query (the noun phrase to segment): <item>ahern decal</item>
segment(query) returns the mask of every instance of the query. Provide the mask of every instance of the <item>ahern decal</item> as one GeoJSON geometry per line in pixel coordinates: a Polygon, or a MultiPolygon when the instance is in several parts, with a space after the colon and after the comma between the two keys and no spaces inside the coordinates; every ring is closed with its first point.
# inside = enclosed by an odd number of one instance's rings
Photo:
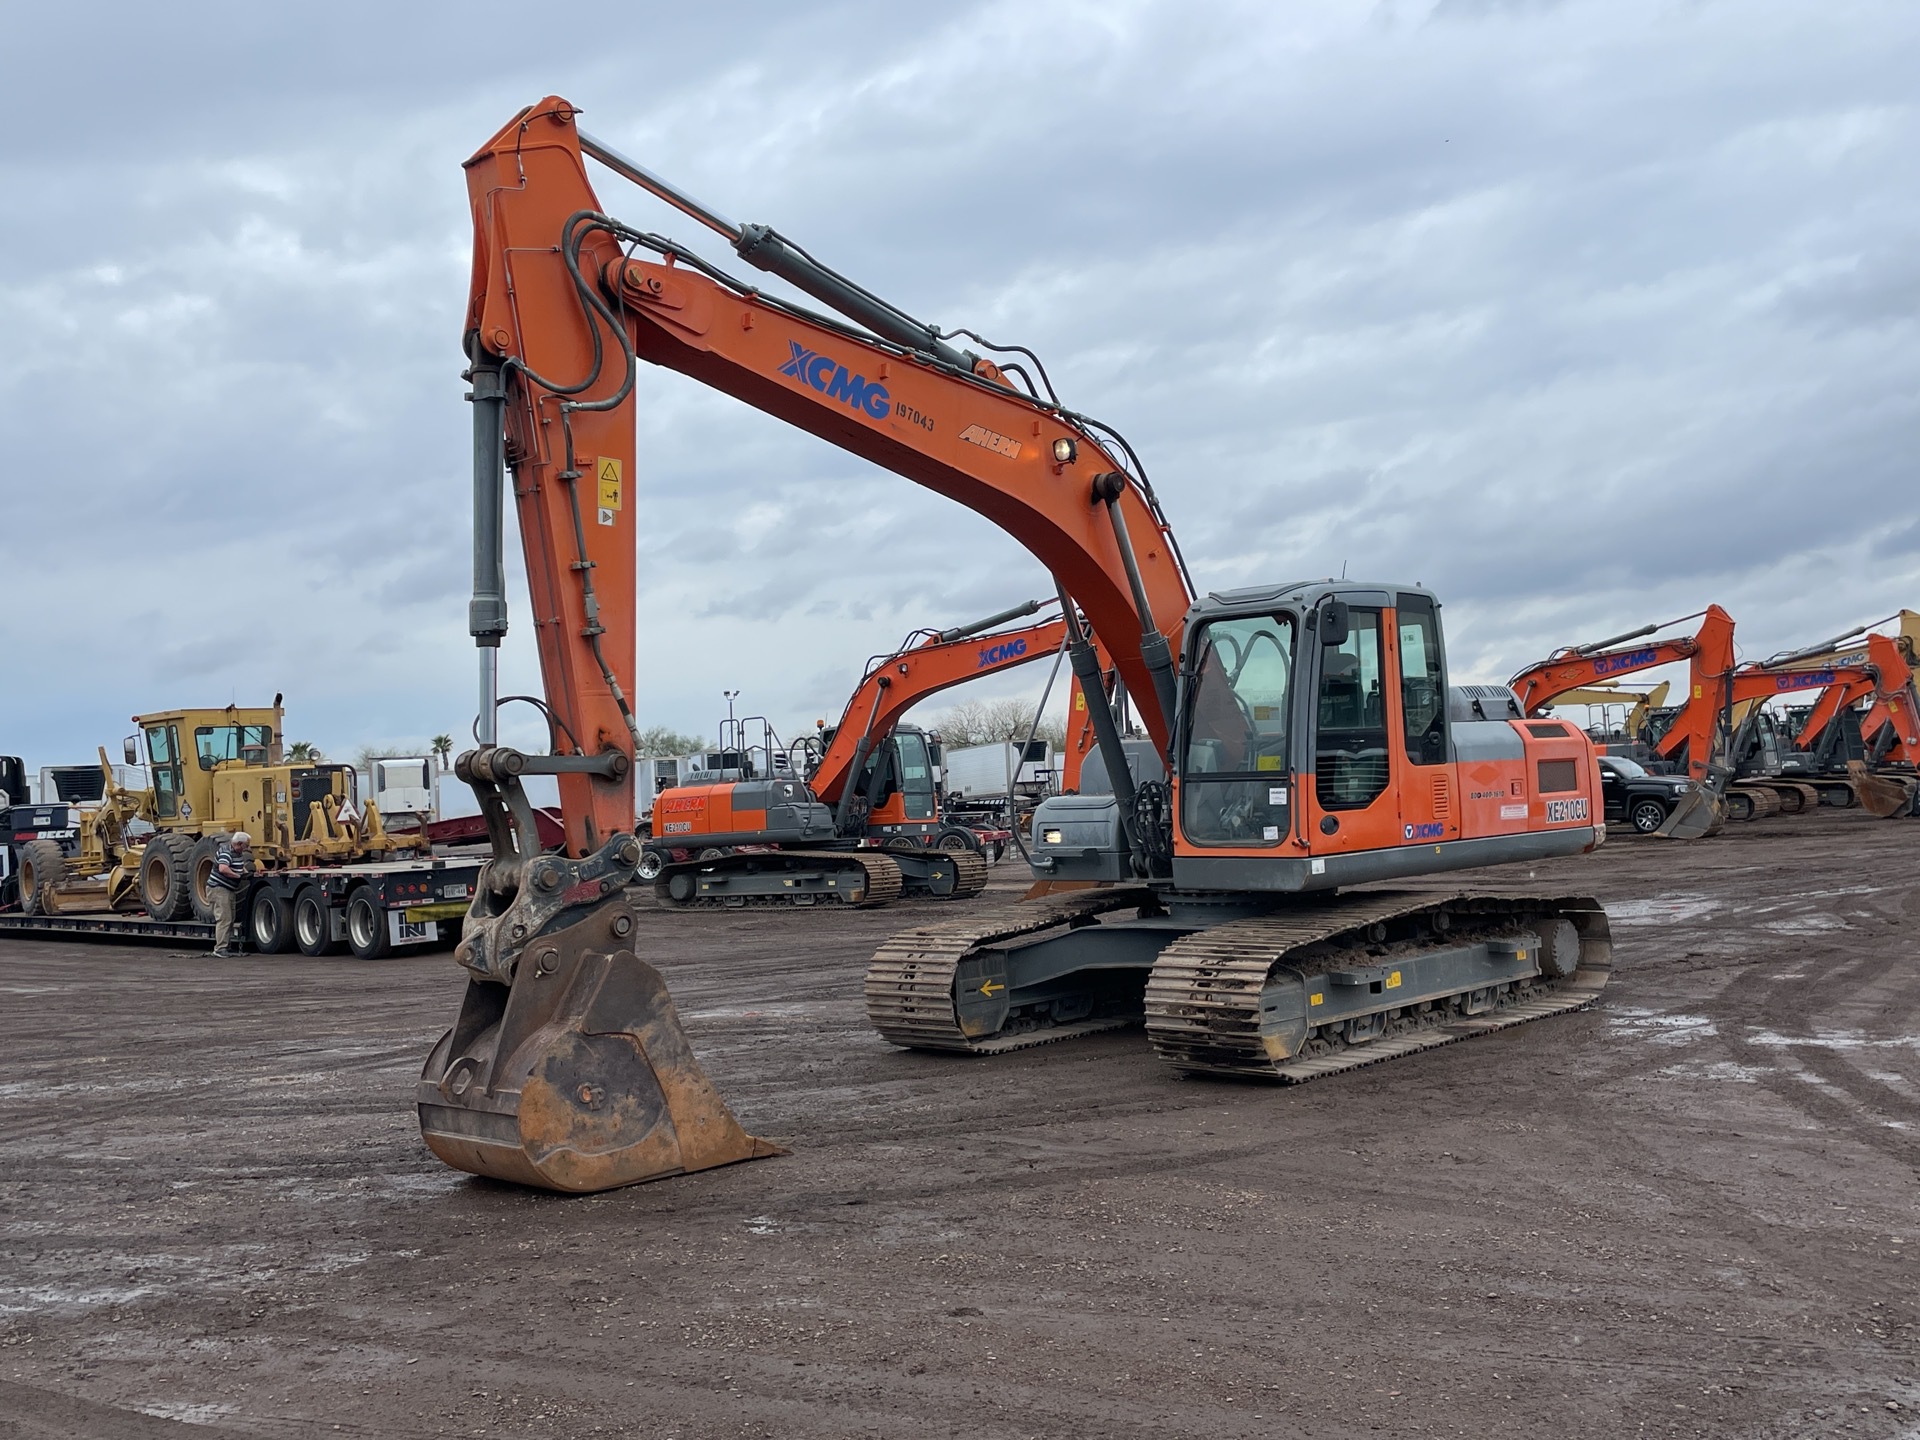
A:
{"type": "Polygon", "coordinates": [[[851,373],[846,366],[829,357],[806,349],[797,342],[790,341],[790,360],[780,367],[780,373],[799,380],[833,400],[837,400],[875,420],[886,420],[892,412],[892,400],[885,386],[868,380],[865,376],[851,373]]]}
{"type": "Polygon", "coordinates": [[[989,450],[1009,459],[1017,459],[1022,451],[1021,442],[977,424],[971,424],[959,433],[960,439],[989,450]]]}

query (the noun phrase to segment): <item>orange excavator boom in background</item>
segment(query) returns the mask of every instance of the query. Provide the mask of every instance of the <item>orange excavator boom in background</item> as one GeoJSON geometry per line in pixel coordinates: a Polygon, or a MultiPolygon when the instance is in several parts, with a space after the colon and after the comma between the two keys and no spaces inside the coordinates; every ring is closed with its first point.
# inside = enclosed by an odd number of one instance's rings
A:
{"type": "Polygon", "coordinates": [[[954,686],[1060,653],[1067,625],[1059,616],[1011,631],[993,628],[1039,612],[1043,603],[1035,600],[970,625],[921,634],[918,643],[872,661],[806,779],[790,774],[670,787],[655,797],[654,826],[637,874],[671,907],[835,903],[875,909],[905,894],[964,900],[985,888],[989,867],[966,829],[944,823],[927,737],[901,719],[916,704],[954,686]]]}
{"type": "Polygon", "coordinates": [[[819,798],[838,810],[857,796],[859,778],[868,771],[867,759],[913,707],[942,692],[981,677],[1031,663],[1059,652],[1066,639],[1066,621],[1058,615],[1015,630],[1001,631],[993,628],[1011,619],[1039,613],[1044,602],[1035,601],[976,624],[923,635],[919,643],[873,661],[845,707],[807,781],[819,798]]]}
{"type": "Polygon", "coordinates": [[[1697,838],[1716,830],[1721,822],[1721,798],[1728,776],[1712,760],[1724,747],[1729,677],[1735,666],[1734,623],[1729,613],[1715,604],[1702,611],[1670,622],[1652,624],[1590,644],[1563,648],[1508,681],[1527,716],[1546,714],[1556,698],[1595,683],[1679,662],[1688,665],[1687,723],[1669,728],[1655,747],[1658,754],[1681,763],[1696,786],[1675,805],[1657,834],[1666,838],[1697,838]],[[1694,634],[1651,639],[1673,626],[1694,618],[1701,621],[1694,634]]]}
{"type": "Polygon", "coordinates": [[[741,1129],[694,1063],[657,973],[636,952],[635,918],[620,893],[641,861],[633,810],[634,453],[638,362],[667,366],[975,510],[1045,564],[1058,585],[1065,647],[1092,722],[1111,790],[1044,800],[1033,821],[1036,872],[1094,888],[906,932],[876,952],[864,985],[870,1023],[894,1045],[981,1056],[1142,1021],[1155,1053],[1178,1071],[1296,1083],[1590,1004],[1608,976],[1611,944],[1604,910],[1589,897],[1345,889],[1376,881],[1578,854],[1602,842],[1594,747],[1575,726],[1485,711],[1449,682],[1438,598],[1416,584],[1304,579],[1198,592],[1137,456],[1113,428],[1064,407],[1032,352],[930,327],[834,272],[767,226],[737,225],[578,129],[575,107],[552,96],[518,115],[466,163],[476,238],[467,340],[475,406],[476,588],[469,624],[483,652],[481,746],[457,762],[480,796],[493,848],[456,955],[470,976],[459,1019],[429,1057],[417,1092],[422,1135],[451,1165],[553,1189],[599,1189],[771,1153],[741,1129]],[[526,755],[496,743],[491,658],[506,622],[497,515],[506,467],[514,473],[552,741],[549,755],[526,755]],[[681,245],[609,217],[586,179],[588,156],[724,237],[737,255],[837,312],[825,315],[734,278],[681,245]],[[569,842],[563,856],[539,854],[519,776],[558,774],[569,842]],[[1114,711],[1121,686],[1165,764],[1165,778],[1134,782],[1114,711]],[[1108,652],[1118,680],[1108,686],[1088,626],[1108,652]]]}

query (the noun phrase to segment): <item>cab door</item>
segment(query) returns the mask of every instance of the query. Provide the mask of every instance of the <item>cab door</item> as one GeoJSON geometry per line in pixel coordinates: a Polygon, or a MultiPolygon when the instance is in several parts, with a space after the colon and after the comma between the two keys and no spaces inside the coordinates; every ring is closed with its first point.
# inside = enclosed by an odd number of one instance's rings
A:
{"type": "MultiPolygon", "coordinates": [[[[1388,627],[1391,612],[1381,605],[1348,604],[1346,634],[1337,644],[1320,646],[1314,716],[1314,776],[1309,843],[1317,854],[1374,849],[1399,843],[1402,825],[1396,786],[1395,738],[1391,729],[1398,712],[1390,714],[1388,678],[1392,675],[1388,627]]],[[[1322,608],[1320,634],[1326,635],[1331,608],[1322,608]]]]}
{"type": "Polygon", "coordinates": [[[1390,671],[1394,677],[1391,727],[1402,770],[1397,790],[1401,826],[1400,843],[1433,844],[1460,836],[1454,789],[1455,779],[1449,744],[1445,661],[1437,608],[1430,596],[1399,591],[1392,613],[1390,671]]]}
{"type": "Polygon", "coordinates": [[[166,724],[150,726],[145,729],[156,817],[162,820],[179,819],[184,785],[184,774],[180,756],[177,725],[166,724]]]}

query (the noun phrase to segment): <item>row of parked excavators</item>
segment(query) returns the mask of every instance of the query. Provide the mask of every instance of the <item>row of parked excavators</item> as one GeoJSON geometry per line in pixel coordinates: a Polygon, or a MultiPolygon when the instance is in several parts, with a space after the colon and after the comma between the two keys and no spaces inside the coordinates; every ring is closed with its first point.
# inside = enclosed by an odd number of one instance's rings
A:
{"type": "Polygon", "coordinates": [[[1688,777],[1695,783],[1656,833],[1685,838],[1712,833],[1728,820],[1748,820],[1830,806],[1857,808],[1877,818],[1912,815],[1920,808],[1920,704],[1913,674],[1920,651],[1920,615],[1908,609],[1811,645],[1743,663],[1736,656],[1734,619],[1718,605],[1695,614],[1558,651],[1514,676],[1509,685],[1520,714],[1547,715],[1556,705],[1620,706],[1622,719],[1589,732],[1605,753],[1632,759],[1652,771],[1688,777]],[[1686,665],[1686,689],[1679,705],[1666,705],[1667,684],[1651,692],[1621,691],[1617,682],[1633,674],[1679,664],[1686,665]],[[1692,633],[1674,632],[1696,620],[1692,633]]]}
{"type": "MultiPolygon", "coordinates": [[[[1647,788],[1663,797],[1656,817],[1628,804],[1620,816],[1636,829],[1680,839],[1718,832],[1724,823],[1840,806],[1880,817],[1913,814],[1916,806],[1914,665],[1920,641],[1920,615],[1909,610],[1811,646],[1742,664],[1736,659],[1733,619],[1717,605],[1696,615],[1557,651],[1478,704],[1535,719],[1580,703],[1620,717],[1587,729],[1601,753],[1679,780],[1647,788]],[[1639,692],[1619,687],[1629,675],[1680,664],[1687,668],[1681,700],[1667,705],[1672,681],[1639,692]],[[1664,634],[1697,619],[1692,633],[1664,634]]],[[[834,904],[871,908],[902,898],[964,899],[984,889],[988,868],[970,832],[943,813],[928,735],[902,719],[914,706],[967,681],[1060,655],[1067,628],[1050,602],[1031,601],[970,625],[916,632],[899,649],[870,659],[838,722],[788,752],[742,747],[764,757],[753,771],[667,788],[658,795],[638,874],[672,908],[834,904]]],[[[1067,710],[1083,720],[1063,751],[1062,790],[1109,789],[1077,677],[1067,710]]],[[[1146,736],[1125,738],[1135,781],[1165,780],[1146,736]]],[[[1110,696],[1120,686],[1116,672],[1103,665],[1100,686],[1110,696]]]]}

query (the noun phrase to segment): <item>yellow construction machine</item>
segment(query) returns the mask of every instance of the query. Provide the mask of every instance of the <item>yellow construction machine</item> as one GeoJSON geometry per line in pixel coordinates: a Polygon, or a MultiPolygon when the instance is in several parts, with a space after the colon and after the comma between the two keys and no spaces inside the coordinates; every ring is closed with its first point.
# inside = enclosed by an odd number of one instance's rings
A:
{"type": "MultiPolygon", "coordinates": [[[[1553,697],[1547,709],[1574,704],[1603,707],[1603,721],[1594,737],[1598,743],[1612,743],[1617,735],[1622,744],[1636,740],[1642,732],[1650,710],[1665,706],[1671,683],[1663,681],[1649,690],[1630,690],[1619,688],[1617,682],[1600,681],[1592,685],[1563,692],[1553,697]],[[1627,708],[1624,720],[1617,728],[1605,722],[1606,706],[1627,708]]],[[[1589,726],[1589,733],[1593,735],[1595,727],[1589,726]]]]}
{"type": "Polygon", "coordinates": [[[283,757],[281,696],[269,707],[183,709],[133,717],[140,732],[124,741],[126,763],[147,765],[150,783],[138,792],[119,785],[104,748],[98,754],[107,783],[101,805],[82,811],[77,853],[65,856],[56,842],[34,841],[23,848],[20,861],[21,907],[26,914],[143,910],[154,920],[213,917],[209,879],[222,838],[241,830],[252,836],[254,858],[264,871],[375,860],[429,848],[424,835],[389,835],[373,802],[356,803],[356,774],[350,765],[323,762],[291,763],[283,757]]]}

